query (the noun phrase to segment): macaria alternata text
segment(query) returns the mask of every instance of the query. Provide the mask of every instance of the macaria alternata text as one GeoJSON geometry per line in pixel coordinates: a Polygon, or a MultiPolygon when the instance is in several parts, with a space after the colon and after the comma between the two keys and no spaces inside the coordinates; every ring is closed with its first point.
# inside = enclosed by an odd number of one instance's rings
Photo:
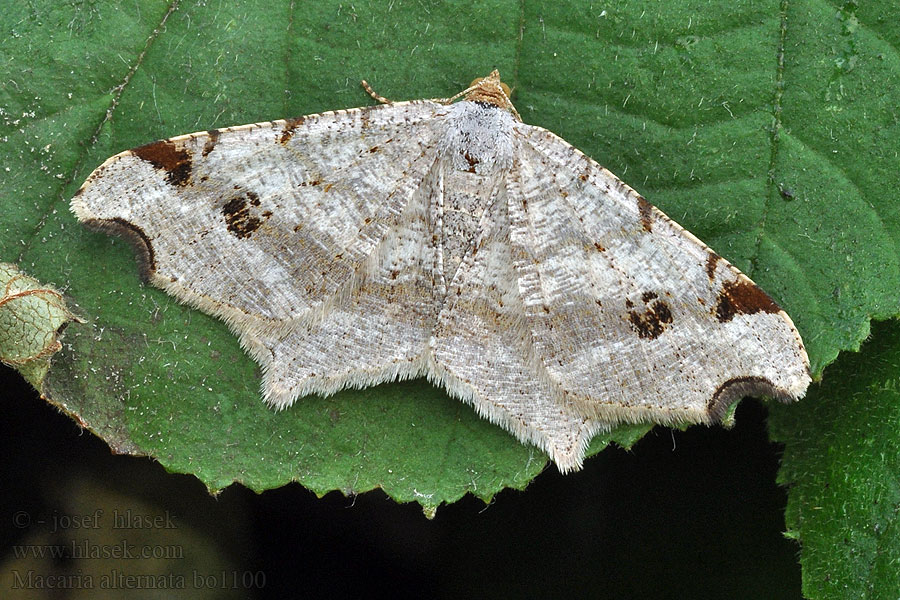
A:
{"type": "Polygon", "coordinates": [[[144,276],[176,298],[226,321],[263,371],[262,393],[269,404],[284,409],[301,396],[424,376],[516,436],[545,450],[563,472],[580,468],[591,436],[623,422],[714,423],[743,395],[769,395],[785,402],[803,397],[811,378],[802,340],[786,313],[746,276],[650,204],[611,173],[548,130],[522,123],[496,70],[453,98],[392,103],[183,135],[117,154],[94,171],[72,201],[72,210],[84,223],[129,237],[139,249],[144,276]]]}

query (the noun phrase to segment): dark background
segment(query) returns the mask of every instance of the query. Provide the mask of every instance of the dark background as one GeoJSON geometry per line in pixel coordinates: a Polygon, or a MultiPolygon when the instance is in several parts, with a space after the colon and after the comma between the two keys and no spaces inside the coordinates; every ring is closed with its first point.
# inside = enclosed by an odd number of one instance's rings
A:
{"type": "MultiPolygon", "coordinates": [[[[628,452],[614,447],[587,461],[584,471],[563,477],[551,466],[524,491],[504,490],[489,505],[469,496],[452,505],[441,507],[432,521],[425,518],[418,504],[398,505],[377,490],[350,499],[334,492],[320,499],[297,484],[259,494],[235,484],[214,498],[193,476],[170,474],[151,459],[113,455],[104,443],[44,401],[11,369],[0,366],[0,543],[0,574],[30,567],[14,556],[13,545],[69,539],[52,537],[36,523],[24,528],[15,515],[45,516],[90,512],[93,506],[145,514],[169,516],[179,527],[138,532],[163,545],[177,539],[193,561],[201,552],[239,575],[253,572],[261,586],[238,590],[236,597],[278,598],[320,595],[331,597],[415,596],[448,597],[578,597],[587,594],[601,598],[800,598],[799,546],[782,535],[786,492],[774,484],[780,448],[767,442],[764,404],[746,399],[737,410],[737,426],[731,430],[698,426],[683,432],[657,427],[628,452]]],[[[37,568],[72,574],[93,565],[64,556],[37,568]]],[[[132,561],[121,565],[123,570],[139,566],[132,561]]]]}

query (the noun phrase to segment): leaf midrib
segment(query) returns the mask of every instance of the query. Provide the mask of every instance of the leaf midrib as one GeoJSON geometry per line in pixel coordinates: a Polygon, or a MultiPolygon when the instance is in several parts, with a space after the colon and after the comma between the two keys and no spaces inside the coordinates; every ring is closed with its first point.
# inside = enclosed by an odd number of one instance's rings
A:
{"type": "Polygon", "coordinates": [[[90,149],[95,146],[105,124],[111,120],[117,108],[122,95],[145,58],[150,49],[163,30],[167,20],[178,8],[180,0],[173,0],[168,9],[159,22],[151,31],[146,40],[143,48],[127,71],[121,82],[112,88],[112,99],[103,117],[96,125],[87,143],[82,146],[81,151],[59,188],[57,202],[48,204],[47,208],[36,224],[31,236],[23,236],[23,243],[15,263],[22,263],[25,259],[26,254],[32,249],[33,242],[40,239],[39,232],[43,229],[48,218],[54,213],[57,203],[68,205],[65,192],[83,168],[90,153],[90,149]]]}

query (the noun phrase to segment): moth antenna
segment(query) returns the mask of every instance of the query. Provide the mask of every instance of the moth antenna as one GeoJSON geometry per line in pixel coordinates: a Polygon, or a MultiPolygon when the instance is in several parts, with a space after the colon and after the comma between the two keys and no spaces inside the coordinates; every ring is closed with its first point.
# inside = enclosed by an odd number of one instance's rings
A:
{"type": "Polygon", "coordinates": [[[477,88],[477,84],[473,84],[464,90],[456,94],[449,98],[439,99],[440,103],[445,104],[450,104],[457,99],[467,94],[477,88]]]}
{"type": "Polygon", "coordinates": [[[373,99],[382,104],[392,104],[392,101],[382,96],[378,95],[368,83],[366,80],[361,80],[361,85],[365,90],[373,99]]]}

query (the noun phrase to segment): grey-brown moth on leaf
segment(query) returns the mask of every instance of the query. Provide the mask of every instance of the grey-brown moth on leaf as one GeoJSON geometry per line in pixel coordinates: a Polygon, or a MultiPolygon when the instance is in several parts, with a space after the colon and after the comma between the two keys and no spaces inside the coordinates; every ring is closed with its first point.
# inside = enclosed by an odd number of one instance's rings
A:
{"type": "Polygon", "coordinates": [[[798,332],[780,307],[747,277],[598,164],[549,131],[521,122],[496,71],[452,99],[399,102],[183,135],[115,155],[94,171],[71,202],[80,221],[130,237],[138,245],[146,278],[180,300],[226,321],[264,372],[262,392],[269,405],[284,409],[300,397],[423,375],[523,441],[543,448],[563,472],[579,468],[591,436],[623,422],[713,423],[742,395],[768,395],[787,402],[803,396],[810,381],[808,358],[798,332]]]}

